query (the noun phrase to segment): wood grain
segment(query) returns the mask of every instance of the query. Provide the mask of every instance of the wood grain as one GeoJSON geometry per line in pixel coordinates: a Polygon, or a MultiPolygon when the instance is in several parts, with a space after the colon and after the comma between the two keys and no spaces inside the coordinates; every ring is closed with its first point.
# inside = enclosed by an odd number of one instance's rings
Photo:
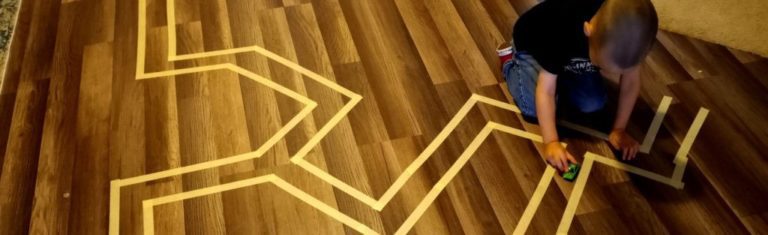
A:
{"type": "MultiPolygon", "coordinates": [[[[152,207],[154,224],[143,225],[142,201],[273,174],[319,202],[381,234],[397,233],[425,198],[490,122],[538,134],[538,126],[523,121],[516,113],[488,104],[474,105],[419,169],[406,172],[474,93],[504,102],[512,102],[500,73],[495,48],[510,37],[513,23],[538,0],[434,0],[418,1],[396,0],[147,0],[146,50],[139,52],[138,1],[111,0],[23,1],[0,102],[0,234],[107,234],[111,180],[124,179],[252,152],[261,147],[306,106],[300,102],[230,69],[137,80],[136,68],[144,67],[148,73],[224,64],[243,68],[311,99],[318,105],[269,150],[254,159],[121,187],[119,193],[120,234],[141,234],[146,225],[158,234],[353,234],[361,232],[270,182],[152,207]],[[287,65],[249,50],[200,58],[174,56],[260,46],[364,98],[301,158],[311,165],[372,198],[381,198],[403,173],[411,176],[380,211],[291,161],[352,98],[287,65]]],[[[671,162],[701,106],[711,111],[692,147],[681,190],[598,163],[592,170],[569,230],[573,234],[700,234],[708,233],[761,234],[768,230],[768,173],[763,148],[768,145],[768,97],[768,59],[673,33],[662,32],[642,66],[643,89],[627,131],[641,141],[664,95],[675,98],[649,153],[628,164],[668,176],[675,170],[671,162]]],[[[416,234],[513,234],[546,169],[540,144],[495,130],[416,220],[409,232],[416,234]]],[[[555,234],[575,185],[554,176],[528,226],[527,234],[555,234]]],[[[568,148],[580,161],[586,152],[615,157],[606,142],[582,135],[565,135],[568,148]]]]}

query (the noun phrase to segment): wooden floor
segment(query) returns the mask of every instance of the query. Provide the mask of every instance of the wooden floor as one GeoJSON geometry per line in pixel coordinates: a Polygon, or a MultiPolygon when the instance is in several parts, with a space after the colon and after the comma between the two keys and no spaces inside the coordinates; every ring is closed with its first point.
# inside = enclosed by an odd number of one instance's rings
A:
{"type": "MultiPolygon", "coordinates": [[[[410,234],[508,234],[514,231],[546,168],[535,142],[497,131],[482,143],[466,165],[414,222],[412,216],[424,199],[489,121],[538,133],[538,127],[525,123],[513,112],[485,104],[476,104],[421,167],[409,173],[406,169],[424,151],[474,93],[511,103],[499,71],[494,47],[508,39],[516,18],[537,3],[533,0],[172,0],[67,0],[63,1],[23,1],[0,101],[0,234],[108,234],[111,218],[117,218],[120,234],[140,234],[148,227],[157,234],[357,234],[364,227],[381,234],[397,233],[403,224],[413,222],[410,234]],[[274,144],[256,158],[117,187],[119,211],[110,208],[110,182],[227,158],[256,151],[266,144],[274,144]],[[148,208],[154,224],[147,226],[142,201],[255,179],[267,175],[279,177],[283,183],[257,184],[193,198],[185,198],[148,208]],[[333,117],[357,100],[268,56],[251,51],[222,55],[204,53],[256,45],[294,62],[363,98],[338,121],[333,117]],[[380,211],[359,198],[381,198],[401,174],[413,175],[380,211]],[[256,74],[318,104],[300,122],[292,122],[309,104],[252,79],[256,74]],[[298,165],[293,157],[304,154],[305,162],[363,194],[356,196],[298,165]],[[244,70],[198,70],[223,64],[232,64],[244,70]],[[146,3],[144,25],[139,25],[141,3],[146,3]],[[330,130],[317,144],[311,137],[330,130]],[[363,226],[347,226],[344,221],[357,221],[363,226]],[[273,143],[273,134],[287,134],[273,143]],[[281,128],[297,124],[286,132],[281,128]]],[[[668,32],[660,32],[657,43],[643,65],[643,94],[630,126],[631,133],[641,140],[663,96],[674,98],[652,150],[631,165],[666,175],[672,174],[672,160],[701,106],[711,111],[690,152],[682,191],[611,167],[596,165],[589,177],[569,232],[575,234],[768,234],[768,120],[768,59],[668,32]]],[[[574,186],[556,176],[526,230],[530,234],[555,234],[574,186]]],[[[607,145],[596,138],[582,137],[565,140],[578,157],[588,151],[612,157],[607,145]]]]}

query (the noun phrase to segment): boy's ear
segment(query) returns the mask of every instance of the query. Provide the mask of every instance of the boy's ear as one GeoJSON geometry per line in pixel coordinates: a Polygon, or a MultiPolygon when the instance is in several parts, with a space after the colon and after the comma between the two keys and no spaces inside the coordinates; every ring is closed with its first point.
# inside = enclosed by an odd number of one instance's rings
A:
{"type": "Polygon", "coordinates": [[[585,21],[584,24],[584,34],[588,37],[590,37],[593,31],[593,25],[589,22],[591,21],[585,21]]]}

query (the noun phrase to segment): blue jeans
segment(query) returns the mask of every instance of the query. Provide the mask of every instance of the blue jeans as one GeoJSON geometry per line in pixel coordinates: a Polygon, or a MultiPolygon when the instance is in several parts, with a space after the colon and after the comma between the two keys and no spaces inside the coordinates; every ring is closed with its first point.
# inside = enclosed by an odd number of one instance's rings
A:
{"type": "MultiPolygon", "coordinates": [[[[600,110],[605,106],[607,95],[602,77],[598,71],[593,73],[586,73],[577,75],[573,74],[562,74],[558,76],[557,87],[556,101],[558,109],[565,105],[582,113],[592,113],[600,110]],[[561,102],[564,99],[566,103],[561,102]]],[[[510,93],[526,120],[535,121],[537,116],[535,98],[538,75],[541,68],[534,58],[530,55],[523,52],[516,52],[513,60],[507,61],[503,66],[502,73],[505,77],[510,93]]]]}

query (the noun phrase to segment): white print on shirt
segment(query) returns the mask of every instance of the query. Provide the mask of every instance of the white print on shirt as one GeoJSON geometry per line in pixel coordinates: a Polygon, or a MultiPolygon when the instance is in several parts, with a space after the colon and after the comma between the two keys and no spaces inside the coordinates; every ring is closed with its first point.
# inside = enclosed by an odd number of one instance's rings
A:
{"type": "Polygon", "coordinates": [[[570,73],[580,75],[578,74],[590,73],[594,73],[598,71],[596,67],[593,65],[589,59],[581,58],[573,58],[564,68],[565,71],[570,73]]]}

